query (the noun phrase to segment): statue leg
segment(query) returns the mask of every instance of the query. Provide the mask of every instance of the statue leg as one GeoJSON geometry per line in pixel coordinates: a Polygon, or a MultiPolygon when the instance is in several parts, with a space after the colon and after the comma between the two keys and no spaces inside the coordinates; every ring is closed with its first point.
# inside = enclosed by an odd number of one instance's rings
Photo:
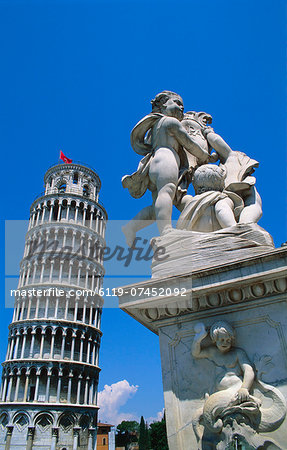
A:
{"type": "Polygon", "coordinates": [[[163,187],[159,182],[159,188],[157,198],[155,202],[155,214],[158,227],[161,236],[172,229],[171,220],[172,213],[173,201],[175,195],[176,187],[176,183],[164,183],[163,187]]]}
{"type": "Polygon", "coordinates": [[[152,159],[149,170],[149,175],[151,183],[156,187],[155,212],[156,221],[161,235],[171,230],[172,228],[171,221],[173,202],[175,196],[177,181],[178,183],[179,163],[179,158],[176,152],[171,149],[166,148],[162,148],[157,150],[155,157],[152,159]]]}
{"type": "Polygon", "coordinates": [[[233,203],[231,199],[227,198],[220,200],[215,204],[215,211],[216,217],[218,221],[222,228],[224,228],[236,225],[236,221],[234,216],[233,207],[233,203]]]}
{"type": "Polygon", "coordinates": [[[144,208],[132,219],[124,226],[123,225],[122,230],[126,238],[127,245],[130,247],[133,247],[134,239],[135,241],[137,231],[141,230],[151,224],[155,221],[155,210],[154,204],[144,208]]]}
{"type": "Polygon", "coordinates": [[[262,215],[262,200],[255,187],[252,187],[249,192],[247,196],[244,197],[244,208],[240,214],[239,223],[257,223],[261,217],[262,215]]]}

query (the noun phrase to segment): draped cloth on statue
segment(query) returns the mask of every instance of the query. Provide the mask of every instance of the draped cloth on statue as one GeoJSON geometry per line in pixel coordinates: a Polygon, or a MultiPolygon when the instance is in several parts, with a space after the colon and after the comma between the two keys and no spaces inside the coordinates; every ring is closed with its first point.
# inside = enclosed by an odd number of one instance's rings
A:
{"type": "MultiPolygon", "coordinates": [[[[128,189],[132,197],[139,198],[143,196],[147,189],[155,190],[150,186],[149,173],[150,164],[154,156],[154,153],[159,144],[158,141],[157,130],[161,127],[154,127],[158,122],[166,120],[167,117],[159,113],[151,113],[140,120],[131,133],[131,145],[135,152],[143,156],[138,166],[137,171],[122,178],[122,183],[123,187],[128,189]],[[154,126],[153,133],[151,131],[154,126]]],[[[183,147],[179,146],[178,153],[180,160],[177,191],[176,196],[176,201],[179,201],[183,194],[185,194],[191,181],[191,172],[197,165],[195,157],[188,158],[186,152],[183,147]],[[190,161],[192,161],[193,165],[191,168],[190,161]]]]}
{"type": "Polygon", "coordinates": [[[257,178],[250,176],[259,165],[258,161],[254,160],[249,157],[244,153],[239,151],[232,151],[228,157],[224,164],[220,164],[220,167],[222,167],[226,170],[225,189],[229,191],[238,192],[249,188],[255,184],[257,178]]]}
{"type": "Polygon", "coordinates": [[[219,223],[216,217],[214,209],[214,205],[220,200],[225,198],[229,198],[233,201],[234,207],[234,211],[235,219],[239,219],[238,218],[240,214],[243,209],[244,205],[242,198],[238,195],[232,192],[226,191],[221,192],[217,191],[208,191],[190,198],[192,199],[185,207],[179,218],[177,225],[177,229],[192,230],[196,227],[196,223],[200,218],[206,214],[209,208],[212,219],[213,232],[222,228],[219,223]]]}

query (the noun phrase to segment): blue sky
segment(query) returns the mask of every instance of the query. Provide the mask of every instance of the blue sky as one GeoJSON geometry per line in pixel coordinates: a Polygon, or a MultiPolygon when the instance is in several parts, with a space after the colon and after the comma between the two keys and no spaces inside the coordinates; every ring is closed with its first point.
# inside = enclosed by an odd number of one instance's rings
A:
{"type": "MultiPolygon", "coordinates": [[[[224,0],[132,1],[60,0],[54,1],[0,0],[1,82],[0,143],[3,156],[1,218],[2,245],[4,246],[4,220],[28,220],[29,208],[36,195],[43,191],[43,176],[48,167],[57,162],[60,148],[68,157],[94,166],[102,181],[101,197],[111,220],[124,220],[132,217],[149,202],[148,193],[140,200],[132,199],[121,186],[121,176],[135,170],[139,158],[130,147],[130,132],[137,121],[150,111],[150,101],[160,90],[169,89],[182,95],[186,110],[206,111],[212,115],[214,130],[222,135],[234,150],[240,150],[261,162],[256,172],[258,189],[263,199],[263,217],[259,224],[271,233],[277,247],[287,240],[286,223],[286,1],[248,0],[224,0]]],[[[163,407],[163,400],[158,337],[117,309],[107,308],[104,312],[102,325],[103,333],[100,362],[102,368],[100,389],[125,380],[137,389],[117,384],[124,392],[121,405],[117,405],[119,414],[130,414],[136,417],[155,417],[163,407]]],[[[4,301],[0,322],[0,360],[4,360],[7,340],[7,328],[13,311],[4,308],[4,301]]],[[[3,299],[5,267],[3,257],[1,261],[3,299]]],[[[110,284],[125,284],[125,279],[109,279],[110,284]]]]}

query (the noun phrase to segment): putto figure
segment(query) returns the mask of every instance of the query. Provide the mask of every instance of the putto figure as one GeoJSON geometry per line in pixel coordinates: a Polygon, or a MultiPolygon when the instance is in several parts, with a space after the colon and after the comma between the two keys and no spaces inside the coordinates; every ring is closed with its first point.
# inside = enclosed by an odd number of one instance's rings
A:
{"type": "Polygon", "coordinates": [[[229,323],[224,321],[218,321],[211,326],[209,333],[203,323],[196,324],[194,328],[195,334],[192,346],[191,352],[194,359],[207,359],[215,365],[218,373],[213,392],[207,393],[203,407],[196,411],[193,418],[193,425],[200,449],[208,448],[204,446],[207,442],[218,442],[216,448],[220,450],[227,449],[235,435],[248,445],[250,449],[257,449],[259,445],[265,445],[269,443],[276,444],[271,440],[266,440],[257,433],[262,432],[267,432],[276,430],[284,420],[286,413],[286,403],[284,397],[279,390],[272,386],[264,383],[256,378],[256,372],[245,351],[235,346],[235,331],[229,323]],[[273,399],[273,404],[269,407],[263,407],[261,400],[252,394],[255,389],[262,395],[273,399]],[[212,345],[202,345],[208,333],[212,342],[212,345]]]}
{"type": "Polygon", "coordinates": [[[174,92],[168,91],[162,91],[152,101],[152,113],[144,117],[133,129],[131,135],[131,144],[134,151],[143,156],[136,172],[131,175],[123,176],[122,183],[124,188],[128,188],[131,195],[135,198],[139,198],[149,189],[152,193],[153,203],[140,211],[123,229],[128,245],[132,245],[138,231],[156,220],[161,236],[172,230],[171,221],[173,202],[178,203],[178,194],[183,190],[187,190],[190,164],[188,154],[193,155],[194,165],[200,165],[210,161],[209,146],[206,139],[199,140],[188,133],[185,127],[181,124],[184,108],[182,98],[174,92]]]}
{"type": "Polygon", "coordinates": [[[207,233],[242,224],[256,224],[262,215],[261,199],[255,187],[255,178],[251,175],[259,163],[241,152],[232,150],[228,145],[210,126],[213,117],[203,112],[190,111],[184,114],[183,99],[177,94],[170,91],[162,91],[152,101],[152,112],[139,121],[131,132],[131,144],[134,151],[143,157],[135,174],[123,176],[122,183],[134,198],[141,198],[148,188],[152,194],[152,204],[142,209],[123,229],[128,245],[133,246],[137,231],[156,221],[161,237],[172,230],[171,220],[173,204],[181,211],[177,227],[178,230],[193,231],[207,233]],[[187,195],[187,189],[193,178],[196,196],[187,195]],[[214,165],[208,168],[207,164],[219,160],[219,166],[214,165]],[[200,177],[201,186],[197,186],[200,177]],[[203,163],[206,167],[201,171],[203,163]]]}
{"type": "Polygon", "coordinates": [[[242,198],[237,194],[233,192],[224,190],[226,174],[224,167],[220,167],[214,164],[203,165],[196,169],[192,178],[192,182],[196,196],[186,195],[182,198],[181,204],[182,212],[177,224],[177,229],[181,229],[204,232],[211,232],[228,227],[235,226],[244,206],[242,198]]]}

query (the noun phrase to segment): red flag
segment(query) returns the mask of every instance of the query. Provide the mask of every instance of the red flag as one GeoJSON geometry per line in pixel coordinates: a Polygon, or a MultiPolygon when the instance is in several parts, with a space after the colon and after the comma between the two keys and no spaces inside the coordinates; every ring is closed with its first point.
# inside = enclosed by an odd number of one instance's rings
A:
{"type": "Polygon", "coordinates": [[[72,163],[72,159],[70,159],[64,155],[62,151],[60,149],[60,159],[64,161],[64,162],[69,164],[72,163]]]}

